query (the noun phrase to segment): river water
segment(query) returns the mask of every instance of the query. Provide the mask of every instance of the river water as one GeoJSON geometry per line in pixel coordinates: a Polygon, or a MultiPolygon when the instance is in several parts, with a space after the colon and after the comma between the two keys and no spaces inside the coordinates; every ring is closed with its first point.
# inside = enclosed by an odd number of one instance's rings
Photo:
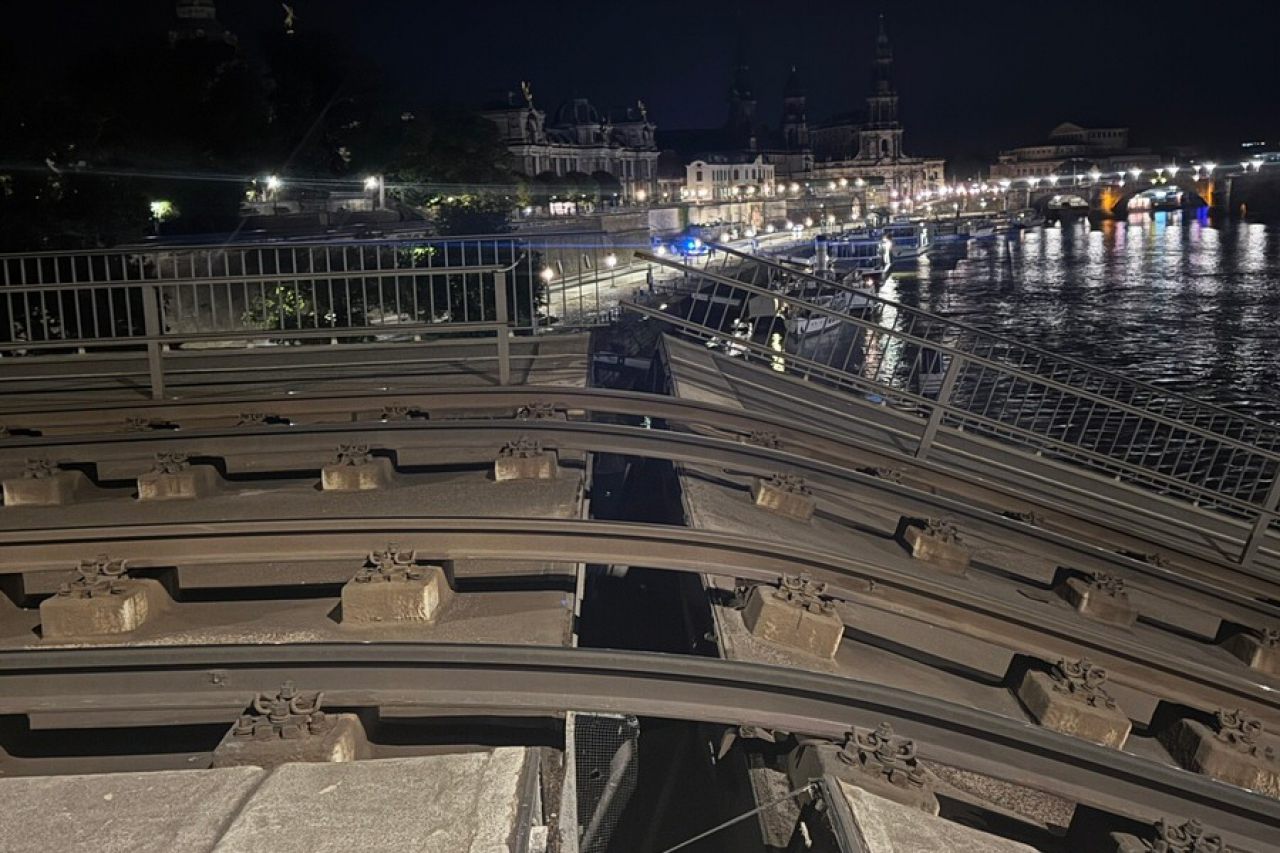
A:
{"type": "Polygon", "coordinates": [[[883,296],[1227,406],[1275,422],[1280,422],[1280,225],[1212,219],[1203,211],[1134,214],[1126,220],[1046,226],[983,242],[970,242],[967,248],[929,256],[916,271],[895,274],[880,291],[883,296]]]}

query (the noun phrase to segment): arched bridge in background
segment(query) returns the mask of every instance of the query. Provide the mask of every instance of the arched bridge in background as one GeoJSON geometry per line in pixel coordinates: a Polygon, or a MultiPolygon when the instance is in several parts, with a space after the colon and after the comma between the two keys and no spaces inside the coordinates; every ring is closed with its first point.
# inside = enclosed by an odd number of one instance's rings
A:
{"type": "Polygon", "coordinates": [[[1213,198],[1214,180],[1202,178],[1198,180],[1191,174],[1183,175],[1164,176],[1155,181],[1146,178],[1126,180],[1122,185],[1104,180],[1073,185],[1061,183],[1055,186],[1041,186],[1027,190],[1028,196],[1026,205],[1044,213],[1056,199],[1065,199],[1073,196],[1088,203],[1090,212],[1110,216],[1125,216],[1132,199],[1142,193],[1151,190],[1180,190],[1183,194],[1182,207],[1193,208],[1209,204],[1213,198]]]}

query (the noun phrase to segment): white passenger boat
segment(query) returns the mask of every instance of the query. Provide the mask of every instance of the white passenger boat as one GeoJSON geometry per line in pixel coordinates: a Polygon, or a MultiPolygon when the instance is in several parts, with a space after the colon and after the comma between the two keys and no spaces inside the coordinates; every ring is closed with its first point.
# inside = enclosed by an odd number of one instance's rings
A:
{"type": "Polygon", "coordinates": [[[932,247],[931,236],[928,227],[921,223],[906,221],[894,221],[883,228],[883,239],[886,243],[891,263],[899,267],[914,265],[919,259],[930,251],[932,247]]]}

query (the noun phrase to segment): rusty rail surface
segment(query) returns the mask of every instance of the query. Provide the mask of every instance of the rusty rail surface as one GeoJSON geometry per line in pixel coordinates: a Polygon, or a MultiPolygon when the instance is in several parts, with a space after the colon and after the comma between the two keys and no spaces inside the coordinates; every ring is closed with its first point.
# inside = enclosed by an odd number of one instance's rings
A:
{"type": "Polygon", "coordinates": [[[323,689],[332,705],[472,714],[558,714],[568,710],[626,712],[650,716],[716,722],[839,738],[853,726],[873,727],[885,721],[918,744],[919,757],[1017,783],[1146,822],[1171,815],[1205,816],[1234,843],[1265,850],[1280,831],[1280,802],[1160,763],[994,714],[881,685],[793,669],[704,658],[584,649],[412,644],[381,644],[52,650],[0,653],[0,713],[76,717],[83,725],[162,724],[189,721],[198,714],[228,722],[259,691],[276,689],[284,677],[313,689],[323,689]]]}
{"type": "Polygon", "coordinates": [[[355,565],[373,548],[391,540],[433,559],[535,560],[630,565],[699,573],[714,573],[768,582],[802,571],[828,583],[836,597],[906,609],[957,633],[1046,659],[1087,657],[1108,667],[1117,683],[1126,683],[1154,695],[1198,707],[1240,706],[1268,719],[1280,721],[1280,697],[1259,693],[1256,679],[1246,668],[1234,673],[1219,666],[1188,661],[1183,654],[1124,631],[1089,624],[1070,611],[1057,613],[1035,601],[998,600],[960,579],[882,566],[844,554],[731,534],[663,525],[556,519],[433,518],[330,518],[316,520],[304,518],[263,521],[187,522],[0,532],[0,574],[66,571],[90,554],[124,557],[137,569],[287,561],[309,563],[346,559],[355,565]]]}

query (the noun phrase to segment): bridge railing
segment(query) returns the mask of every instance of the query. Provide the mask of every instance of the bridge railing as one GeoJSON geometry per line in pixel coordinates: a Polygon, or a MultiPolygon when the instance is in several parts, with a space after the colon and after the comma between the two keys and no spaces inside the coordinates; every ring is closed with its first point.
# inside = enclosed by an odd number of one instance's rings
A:
{"type": "Polygon", "coordinates": [[[537,334],[553,327],[602,323],[602,295],[619,272],[607,234],[577,232],[568,234],[509,235],[143,247],[108,250],[0,255],[0,358],[48,359],[147,350],[154,394],[163,394],[163,353],[168,350],[269,344],[326,345],[414,340],[437,336],[497,335],[504,343],[509,334],[537,334]]]}
{"type": "Polygon", "coordinates": [[[719,260],[703,257],[697,267],[641,252],[645,260],[678,269],[702,286],[695,296],[657,305],[625,302],[623,306],[663,320],[726,351],[788,373],[876,399],[919,418],[917,429],[909,433],[919,457],[928,456],[943,425],[1017,449],[1067,462],[1132,485],[1253,523],[1252,532],[1242,546],[1241,561],[1251,562],[1280,502],[1280,463],[1271,427],[1190,399],[1164,395],[1104,371],[1094,372],[1067,359],[1056,362],[1046,354],[779,264],[717,247],[717,251],[733,259],[735,278],[718,273],[719,260]]]}
{"type": "MultiPolygon", "coordinates": [[[[880,322],[910,337],[937,342],[951,348],[1115,403],[1173,420],[1190,427],[1261,448],[1280,451],[1280,427],[1252,417],[1050,351],[899,303],[872,293],[866,297],[882,309],[880,322]]],[[[807,291],[820,296],[848,288],[791,266],[719,245],[706,270],[719,271],[727,263],[733,265],[739,279],[757,285],[783,274],[807,282],[807,291]]]]}

